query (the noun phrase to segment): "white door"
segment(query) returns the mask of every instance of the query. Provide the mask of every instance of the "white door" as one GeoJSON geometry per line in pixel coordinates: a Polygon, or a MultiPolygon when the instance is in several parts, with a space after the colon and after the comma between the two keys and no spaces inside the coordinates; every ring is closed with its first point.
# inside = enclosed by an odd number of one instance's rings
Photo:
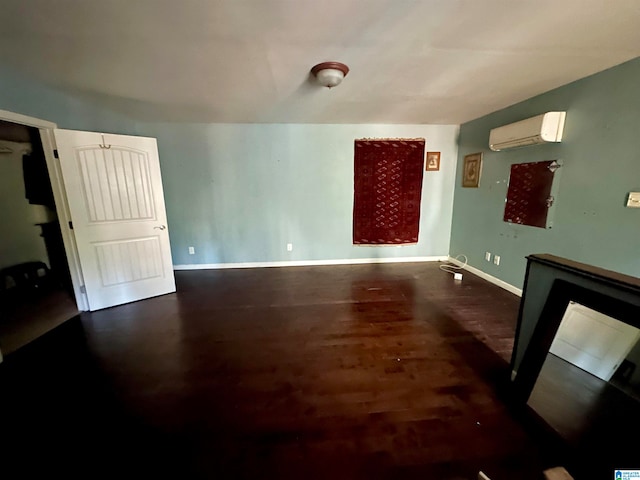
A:
{"type": "Polygon", "coordinates": [[[176,291],[175,285],[156,139],[148,138],[55,129],[54,133],[77,246],[80,263],[90,310],[96,310],[176,291]]]}
{"type": "Polygon", "coordinates": [[[627,324],[577,303],[571,302],[566,311],[558,331],[550,349],[551,353],[606,381],[608,381],[640,337],[640,330],[627,324]]]}

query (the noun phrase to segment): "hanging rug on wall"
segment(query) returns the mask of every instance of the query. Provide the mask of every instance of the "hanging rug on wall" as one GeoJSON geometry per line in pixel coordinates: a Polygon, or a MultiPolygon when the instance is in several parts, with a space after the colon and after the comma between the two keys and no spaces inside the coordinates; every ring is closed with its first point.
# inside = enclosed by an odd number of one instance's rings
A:
{"type": "Polygon", "coordinates": [[[360,245],[384,245],[413,244],[418,242],[421,197],[425,144],[425,139],[361,139],[355,141],[354,172],[353,243],[360,245]]]}

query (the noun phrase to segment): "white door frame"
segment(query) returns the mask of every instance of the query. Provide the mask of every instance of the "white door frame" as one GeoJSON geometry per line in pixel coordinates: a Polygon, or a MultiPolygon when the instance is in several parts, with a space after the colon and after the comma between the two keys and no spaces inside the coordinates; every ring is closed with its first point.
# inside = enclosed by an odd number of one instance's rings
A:
{"type": "MultiPolygon", "coordinates": [[[[56,206],[56,211],[60,225],[65,250],[69,267],[76,303],[79,311],[89,311],[87,296],[84,292],[84,281],[74,236],[69,226],[71,220],[67,198],[59,164],[54,157],[54,151],[56,147],[53,131],[58,125],[48,121],[3,110],[0,110],[0,120],[16,123],[39,129],[55,202],[56,206]]],[[[2,356],[0,351],[0,363],[2,360],[2,356]]]]}

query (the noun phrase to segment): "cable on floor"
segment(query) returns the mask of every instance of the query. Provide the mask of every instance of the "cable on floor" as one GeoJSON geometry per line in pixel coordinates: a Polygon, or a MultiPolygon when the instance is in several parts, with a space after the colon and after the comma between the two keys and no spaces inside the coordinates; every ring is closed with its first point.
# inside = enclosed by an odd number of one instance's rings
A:
{"type": "Polygon", "coordinates": [[[440,270],[453,274],[455,280],[462,280],[462,274],[460,271],[464,269],[468,262],[466,255],[460,254],[453,258],[461,262],[460,258],[464,259],[462,267],[460,266],[451,264],[439,265],[440,270]]]}

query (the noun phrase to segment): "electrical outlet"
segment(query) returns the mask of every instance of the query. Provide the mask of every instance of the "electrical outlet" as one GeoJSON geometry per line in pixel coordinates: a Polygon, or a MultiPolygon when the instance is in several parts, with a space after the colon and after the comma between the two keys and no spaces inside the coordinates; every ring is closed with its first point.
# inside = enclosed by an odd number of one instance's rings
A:
{"type": "Polygon", "coordinates": [[[188,252],[190,255],[194,255],[195,253],[195,248],[193,246],[189,246],[188,248],[188,252]]]}
{"type": "Polygon", "coordinates": [[[485,260],[490,262],[491,260],[491,253],[489,252],[485,252],[485,260]]]}
{"type": "Polygon", "coordinates": [[[287,243],[287,251],[291,252],[293,249],[293,244],[291,243],[287,243]]]}
{"type": "Polygon", "coordinates": [[[494,255],[494,259],[493,263],[497,266],[501,265],[500,264],[500,256],[498,255],[494,255]]]}

